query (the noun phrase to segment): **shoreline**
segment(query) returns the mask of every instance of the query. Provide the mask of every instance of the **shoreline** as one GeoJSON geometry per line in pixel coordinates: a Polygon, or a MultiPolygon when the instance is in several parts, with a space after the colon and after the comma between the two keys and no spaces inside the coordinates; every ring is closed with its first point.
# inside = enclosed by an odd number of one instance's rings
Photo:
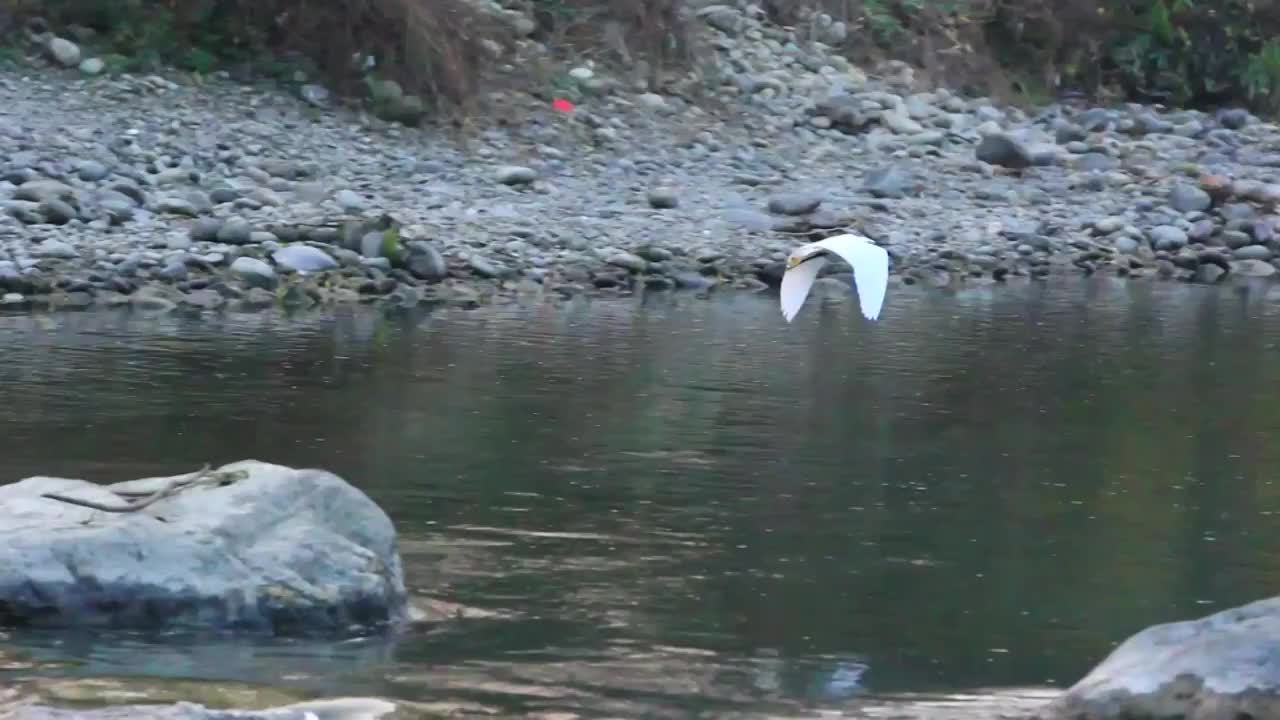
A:
{"type": "MultiPolygon", "coordinates": [[[[722,58],[741,70],[717,88],[729,109],[718,114],[674,96],[616,90],[588,97],[566,114],[527,94],[507,94],[510,114],[462,139],[381,121],[358,109],[318,104],[286,92],[240,85],[225,77],[96,75],[54,66],[0,70],[0,313],[127,305],[151,309],[300,306],[354,303],[476,305],[527,294],[609,297],[649,291],[765,290],[780,281],[782,260],[794,246],[848,229],[870,236],[891,253],[891,281],[949,288],[1069,275],[1101,275],[1203,283],[1276,277],[1280,252],[1280,129],[1241,110],[1166,112],[1154,107],[1048,107],[1034,114],[915,85],[908,67],[876,80],[814,42],[804,58],[776,44],[777,28],[717,34],[722,58]]],[[[848,273],[837,261],[825,272],[848,273]]]]}

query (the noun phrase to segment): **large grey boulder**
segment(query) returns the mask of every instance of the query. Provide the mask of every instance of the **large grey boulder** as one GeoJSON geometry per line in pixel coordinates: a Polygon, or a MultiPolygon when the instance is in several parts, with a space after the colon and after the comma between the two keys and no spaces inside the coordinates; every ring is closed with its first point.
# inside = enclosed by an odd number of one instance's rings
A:
{"type": "Polygon", "coordinates": [[[1199,619],[1152,626],[1130,637],[1081,680],[1034,716],[1042,720],[1135,720],[1175,718],[1182,720],[1236,720],[1280,717],[1280,596],[1223,611],[1199,619]]]}
{"type": "Polygon", "coordinates": [[[38,476],[0,487],[0,625],[52,627],[97,626],[152,629],[177,627],[263,631],[280,635],[369,631],[407,622],[409,611],[394,527],[386,514],[368,496],[332,473],[245,460],[214,469],[221,477],[238,475],[242,478],[226,486],[196,485],[136,512],[114,513],[88,509],[41,496],[49,492],[115,506],[122,504],[117,492],[151,491],[168,485],[171,478],[151,478],[104,486],[81,480],[38,476]]]}

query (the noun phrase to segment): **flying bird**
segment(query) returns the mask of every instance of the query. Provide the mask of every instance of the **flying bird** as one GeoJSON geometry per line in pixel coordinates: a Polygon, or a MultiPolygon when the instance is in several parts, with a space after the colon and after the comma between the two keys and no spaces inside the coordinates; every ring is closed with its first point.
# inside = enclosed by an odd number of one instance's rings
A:
{"type": "Polygon", "coordinates": [[[805,301],[821,269],[828,262],[827,257],[833,254],[845,260],[852,268],[854,284],[864,317],[872,321],[879,317],[887,287],[888,273],[888,253],[868,238],[853,234],[842,234],[798,247],[788,256],[780,290],[782,314],[788,323],[792,321],[805,301]]]}

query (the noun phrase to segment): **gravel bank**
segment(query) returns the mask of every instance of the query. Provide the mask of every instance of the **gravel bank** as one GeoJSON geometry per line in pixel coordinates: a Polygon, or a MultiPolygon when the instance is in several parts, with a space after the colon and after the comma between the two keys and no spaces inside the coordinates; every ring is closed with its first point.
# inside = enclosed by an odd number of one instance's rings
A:
{"type": "Polygon", "coordinates": [[[890,65],[871,77],[811,38],[839,31],[819,22],[801,37],[726,4],[701,12],[717,64],[710,77],[714,113],[675,96],[644,92],[581,67],[571,74],[588,95],[568,114],[518,92],[504,95],[505,121],[459,141],[378,120],[326,100],[323,93],[258,90],[221,78],[106,76],[77,54],[75,68],[51,51],[48,67],[0,70],[0,306],[12,309],[130,303],[156,308],[360,301],[478,303],[497,296],[543,287],[561,295],[725,286],[760,289],[777,282],[786,251],[816,233],[854,226],[890,250],[895,279],[941,286],[1083,272],[1206,282],[1275,275],[1280,244],[1280,129],[1241,110],[1168,113],[1149,107],[1098,108],[1055,106],[1031,114],[916,86],[908,68],[890,65]]]}

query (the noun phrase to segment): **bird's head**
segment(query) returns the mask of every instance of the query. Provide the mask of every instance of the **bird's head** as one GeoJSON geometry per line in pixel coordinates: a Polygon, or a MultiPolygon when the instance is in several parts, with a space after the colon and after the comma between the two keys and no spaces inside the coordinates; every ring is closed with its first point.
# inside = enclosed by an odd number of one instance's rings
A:
{"type": "Polygon", "coordinates": [[[811,244],[799,247],[794,250],[788,255],[785,265],[785,271],[790,271],[801,264],[824,251],[819,247],[811,244]]]}

